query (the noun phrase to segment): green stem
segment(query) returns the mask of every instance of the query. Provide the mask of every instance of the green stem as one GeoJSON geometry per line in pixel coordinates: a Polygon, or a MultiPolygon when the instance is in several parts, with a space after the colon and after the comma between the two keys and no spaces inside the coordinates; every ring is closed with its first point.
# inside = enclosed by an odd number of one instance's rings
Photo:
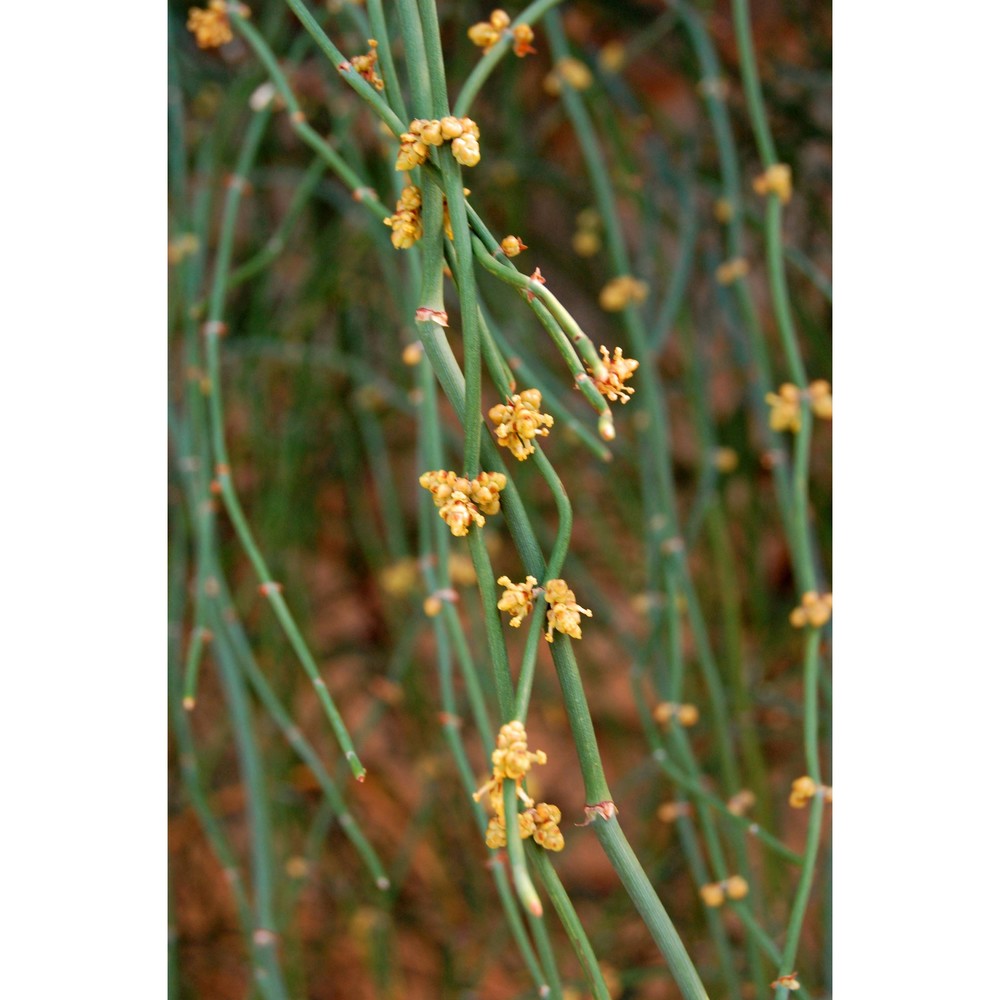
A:
{"type": "Polygon", "coordinates": [[[708,995],[689,956],[682,943],[672,922],[622,831],[616,815],[609,818],[596,820],[595,827],[600,842],[667,963],[684,1000],[708,1000],[708,995]]]}

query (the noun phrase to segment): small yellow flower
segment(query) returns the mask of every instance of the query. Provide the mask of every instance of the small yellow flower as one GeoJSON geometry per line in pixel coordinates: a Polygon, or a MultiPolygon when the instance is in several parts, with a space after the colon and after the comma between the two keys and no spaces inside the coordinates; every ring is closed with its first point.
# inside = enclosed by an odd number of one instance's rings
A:
{"type": "Polygon", "coordinates": [[[593,257],[600,249],[602,244],[599,234],[592,230],[581,229],[574,233],[571,242],[572,247],[575,253],[582,257],[593,257]]]}
{"type": "Polygon", "coordinates": [[[721,884],[717,883],[712,883],[701,886],[699,891],[705,905],[712,908],[716,908],[722,906],[725,900],[725,893],[721,884]]]}
{"type": "Polygon", "coordinates": [[[400,134],[400,146],[395,167],[396,171],[407,171],[421,165],[427,161],[429,154],[428,146],[422,141],[418,135],[412,132],[408,132],[400,134]]]}
{"type": "Polygon", "coordinates": [[[378,42],[373,39],[368,39],[369,52],[363,55],[352,57],[350,61],[359,74],[377,90],[381,92],[384,88],[384,83],[378,74],[376,68],[378,56],[377,51],[378,42]]]}
{"type": "Polygon", "coordinates": [[[488,22],[478,22],[468,29],[467,34],[470,40],[478,47],[482,48],[484,56],[499,40],[502,35],[488,22]]]}
{"type": "Polygon", "coordinates": [[[422,344],[417,340],[406,345],[401,355],[403,363],[408,366],[415,366],[419,364],[422,359],[424,354],[422,344]]]}
{"type": "Polygon", "coordinates": [[[830,384],[825,380],[815,380],[809,386],[808,395],[814,415],[819,419],[832,420],[832,397],[830,384]]]}
{"type": "MultiPolygon", "coordinates": [[[[607,377],[603,379],[594,378],[594,382],[599,392],[613,402],[619,400],[624,404],[628,402],[635,389],[624,384],[632,376],[639,366],[639,361],[632,359],[624,358],[621,347],[615,349],[615,353],[613,359],[609,354],[608,350],[602,345],[600,350],[608,372],[607,377]]],[[[593,371],[588,365],[588,370],[593,377],[593,371]]]]}
{"type": "Polygon", "coordinates": [[[822,627],[830,618],[832,614],[832,594],[825,594],[821,595],[814,591],[808,591],[802,595],[801,604],[791,612],[789,618],[792,625],[797,628],[809,626],[816,628],[822,627]]]}
{"type": "Polygon", "coordinates": [[[738,453],[732,447],[724,446],[716,449],[713,456],[713,463],[716,469],[723,473],[731,473],[738,467],[739,461],[738,453]]]}
{"type": "Polygon", "coordinates": [[[590,87],[593,81],[593,77],[588,67],[582,62],[576,58],[567,56],[557,61],[543,82],[543,86],[547,93],[553,96],[557,95],[564,84],[577,91],[581,91],[590,87]]]}
{"type": "Polygon", "coordinates": [[[786,204],[790,201],[792,193],[792,181],[791,168],[786,164],[774,164],[763,173],[754,179],[753,184],[754,191],[761,196],[766,196],[773,193],[777,195],[782,204],[786,204]]]}
{"type": "Polygon", "coordinates": [[[662,702],[653,709],[653,716],[655,720],[667,727],[674,718],[683,727],[688,728],[697,724],[699,717],[699,711],[696,705],[686,703],[662,702]]]}
{"type": "Polygon", "coordinates": [[[383,569],[379,574],[379,579],[382,589],[391,596],[398,598],[407,595],[417,587],[420,579],[419,569],[415,559],[404,559],[393,563],[383,569]]]}
{"type": "Polygon", "coordinates": [[[545,849],[556,852],[563,850],[565,844],[563,835],[557,826],[561,819],[561,812],[556,806],[542,802],[528,812],[533,814],[534,825],[533,840],[545,849]]]}
{"type": "Polygon", "coordinates": [[[497,746],[492,755],[493,773],[495,778],[508,778],[519,782],[535,762],[543,766],[548,761],[544,751],[529,751],[527,747],[527,736],[524,724],[514,719],[501,727],[497,737],[497,746]]]}
{"type": "Polygon", "coordinates": [[[200,244],[197,234],[186,232],[180,234],[168,243],[168,263],[172,265],[178,264],[186,258],[198,252],[200,244]]]}
{"type": "Polygon", "coordinates": [[[533,54],[537,51],[531,45],[534,39],[534,33],[532,28],[526,24],[518,24],[512,29],[513,41],[514,39],[513,50],[516,57],[523,58],[529,54],[533,54]]]}
{"type": "Polygon", "coordinates": [[[514,584],[507,575],[498,578],[497,583],[506,588],[496,607],[501,611],[511,615],[510,627],[518,628],[526,616],[533,610],[534,602],[534,588],[538,585],[535,577],[528,575],[524,583],[514,584]]]}
{"type": "Polygon", "coordinates": [[[512,258],[518,255],[524,250],[528,248],[521,240],[519,236],[509,235],[501,239],[500,246],[503,252],[508,258],[512,258]]]}
{"type": "Polygon", "coordinates": [[[623,275],[611,279],[602,289],[599,296],[599,301],[602,308],[610,312],[622,311],[630,305],[644,301],[648,293],[648,287],[646,283],[627,275],[623,275]]]}
{"type": "Polygon", "coordinates": [[[582,639],[582,634],[580,626],[581,614],[592,617],[592,611],[581,607],[576,602],[575,594],[561,578],[547,581],[545,589],[545,599],[549,606],[547,613],[548,628],[545,637],[548,642],[554,642],[553,629],[576,639],[582,639]]]}
{"type": "Polygon", "coordinates": [[[190,8],[187,29],[193,33],[197,46],[203,49],[217,48],[231,41],[233,36],[227,13],[227,5],[225,0],[210,0],[206,9],[190,8]]]}
{"type": "Polygon", "coordinates": [[[742,876],[736,875],[728,878],[722,884],[727,897],[734,900],[739,900],[745,898],[749,892],[749,886],[746,880],[742,876]]]}
{"type": "Polygon", "coordinates": [[[749,263],[744,257],[738,257],[724,262],[717,267],[715,274],[717,283],[725,286],[733,283],[737,280],[746,276],[749,271],[749,263]]]}
{"type": "Polygon", "coordinates": [[[478,141],[472,133],[468,132],[460,135],[453,140],[451,146],[452,154],[459,163],[470,168],[475,166],[480,160],[481,156],[478,141]]]}
{"type": "Polygon", "coordinates": [[[465,130],[461,120],[453,116],[447,116],[439,121],[442,138],[447,141],[451,141],[462,135],[465,130]]]}
{"type": "Polygon", "coordinates": [[[482,528],[485,523],[484,515],[491,515],[500,511],[499,495],[506,485],[506,477],[501,473],[482,472],[473,480],[466,479],[451,471],[438,470],[425,473],[419,479],[420,485],[429,491],[442,519],[447,523],[453,535],[457,537],[466,536],[472,523],[482,528]]]}
{"type": "Polygon", "coordinates": [[[804,808],[808,802],[817,793],[817,785],[809,776],[802,776],[793,781],[789,798],[789,804],[794,808],[804,808]]]}
{"type": "Polygon", "coordinates": [[[535,451],[533,441],[535,437],[546,437],[555,420],[551,415],[540,412],[541,394],[537,389],[525,389],[521,393],[508,397],[507,404],[497,404],[490,409],[488,415],[495,426],[498,444],[509,449],[518,461],[523,461],[535,451]]]}
{"type": "Polygon", "coordinates": [[[730,201],[725,198],[718,198],[714,204],[713,209],[713,213],[717,221],[721,223],[727,223],[732,219],[733,211],[733,207],[730,201]]]}
{"type": "Polygon", "coordinates": [[[503,9],[495,9],[491,12],[489,24],[496,30],[501,31],[507,28],[510,24],[510,17],[503,9]]]}
{"type": "Polygon", "coordinates": [[[396,210],[393,216],[384,218],[382,222],[392,228],[391,241],[396,249],[405,249],[411,247],[421,238],[423,232],[420,212],[422,200],[420,189],[412,184],[404,188],[396,205],[396,210]]]}
{"type": "Polygon", "coordinates": [[[606,43],[600,50],[598,54],[598,60],[601,66],[606,72],[613,73],[621,71],[627,63],[627,51],[624,43],[619,40],[613,40],[606,43]]]}
{"type": "Polygon", "coordinates": [[[779,389],[778,393],[768,393],[764,399],[771,408],[771,412],[769,420],[770,427],[777,432],[788,431],[796,433],[801,429],[801,394],[798,388],[790,383],[784,383],[779,389]]]}

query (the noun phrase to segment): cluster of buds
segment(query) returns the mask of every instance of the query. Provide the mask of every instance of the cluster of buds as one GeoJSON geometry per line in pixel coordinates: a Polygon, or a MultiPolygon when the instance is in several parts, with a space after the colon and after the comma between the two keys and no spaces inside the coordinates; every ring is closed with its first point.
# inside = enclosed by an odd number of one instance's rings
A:
{"type": "Polygon", "coordinates": [[[686,703],[662,702],[655,706],[652,714],[655,720],[666,727],[675,719],[680,726],[687,728],[694,726],[699,721],[699,711],[696,705],[686,703]]]}
{"type": "Polygon", "coordinates": [[[516,56],[523,57],[536,51],[530,46],[535,37],[532,28],[526,24],[517,24],[511,29],[509,15],[501,9],[497,9],[492,12],[488,21],[478,22],[468,29],[468,37],[476,46],[482,48],[484,55],[498,42],[508,30],[514,41],[513,50],[516,56]]]}
{"type": "Polygon", "coordinates": [[[548,642],[554,642],[553,629],[573,638],[582,639],[580,624],[582,614],[592,618],[592,611],[577,605],[575,595],[563,579],[554,579],[547,582],[545,588],[545,599],[549,606],[547,613],[548,626],[545,637],[548,642]]]}
{"type": "Polygon", "coordinates": [[[551,415],[540,412],[541,394],[538,389],[525,389],[521,393],[508,397],[507,403],[494,405],[488,412],[489,419],[495,424],[498,445],[508,448],[518,461],[523,461],[535,451],[534,437],[547,437],[554,421],[551,415]]]}
{"type": "Polygon", "coordinates": [[[524,618],[533,611],[534,601],[534,591],[537,585],[537,579],[529,575],[523,583],[513,583],[508,576],[502,576],[496,582],[505,588],[497,607],[500,611],[511,615],[510,625],[514,628],[519,628],[524,618]]]}
{"type": "Polygon", "coordinates": [[[803,594],[801,602],[789,615],[789,620],[794,627],[801,628],[808,626],[819,628],[828,622],[832,614],[832,593],[821,594],[814,591],[808,591],[803,594]]]}
{"type": "Polygon", "coordinates": [[[542,750],[529,751],[525,726],[515,719],[501,727],[491,759],[493,767],[491,779],[472,796],[478,802],[484,795],[488,796],[491,808],[495,814],[489,821],[485,839],[488,847],[495,849],[507,845],[507,830],[503,800],[503,783],[506,778],[515,781],[517,798],[527,807],[518,816],[518,831],[521,839],[532,838],[546,850],[561,851],[564,846],[563,836],[558,827],[562,812],[555,806],[544,802],[536,804],[527,794],[523,786],[526,774],[534,764],[544,765],[548,759],[542,750]]]}
{"type": "Polygon", "coordinates": [[[410,122],[408,131],[400,135],[401,142],[395,169],[399,171],[410,170],[428,161],[430,146],[442,146],[450,141],[452,154],[459,163],[469,167],[475,166],[481,160],[478,141],[480,133],[477,124],[470,118],[449,116],[439,120],[414,119],[410,122]]]}
{"type": "Polygon", "coordinates": [[[365,54],[351,58],[350,63],[361,76],[377,90],[381,92],[384,88],[384,83],[376,70],[378,57],[377,52],[378,41],[368,38],[369,52],[365,54]]]}
{"type": "Polygon", "coordinates": [[[749,886],[746,880],[742,876],[736,875],[718,882],[703,885],[699,891],[705,905],[714,908],[721,906],[727,898],[733,900],[739,900],[745,898],[749,892],[749,886]]]}
{"type": "Polygon", "coordinates": [[[792,178],[790,165],[785,164],[774,164],[753,180],[754,192],[761,196],[776,194],[782,204],[786,204],[790,201],[792,193],[792,178]]]}
{"type": "Polygon", "coordinates": [[[592,257],[600,250],[602,243],[600,233],[601,220],[599,214],[593,208],[587,208],[578,213],[576,218],[577,228],[572,238],[572,247],[575,253],[582,257],[592,257]]]}
{"type": "Polygon", "coordinates": [[[483,515],[495,515],[500,508],[499,495],[506,485],[506,476],[501,473],[481,472],[475,479],[469,480],[451,471],[439,470],[424,473],[419,479],[420,485],[429,491],[441,517],[446,523],[454,536],[459,537],[467,535],[471,523],[483,528],[485,522],[483,515]]]}
{"type": "Polygon", "coordinates": [[[645,282],[628,275],[621,275],[610,280],[602,289],[599,295],[599,303],[604,310],[611,312],[617,312],[622,311],[633,303],[637,304],[642,302],[646,299],[648,292],[648,286],[645,282]]]}
{"type": "Polygon", "coordinates": [[[716,280],[720,285],[727,286],[744,277],[749,273],[749,264],[746,258],[738,257],[724,262],[717,267],[715,274],[716,280]]]}
{"type": "Polygon", "coordinates": [[[825,803],[832,804],[832,788],[827,786],[819,785],[811,778],[807,776],[801,776],[792,782],[789,804],[794,808],[800,809],[805,808],[810,800],[818,794],[822,795],[825,803]]]}
{"type": "Polygon", "coordinates": [[[520,237],[513,235],[509,235],[500,240],[500,248],[507,258],[512,258],[520,254],[524,250],[529,247],[521,241],[520,237]]]}
{"type": "Polygon", "coordinates": [[[564,84],[574,90],[581,91],[588,89],[594,80],[591,72],[585,63],[571,56],[567,56],[556,61],[553,68],[543,81],[543,88],[549,95],[554,96],[558,95],[564,84]]]}
{"type": "MultiPolygon", "coordinates": [[[[205,49],[218,48],[232,40],[233,35],[228,16],[226,0],[209,0],[206,9],[191,8],[186,26],[192,33],[199,48],[205,49]]],[[[244,17],[249,17],[249,9],[240,5],[239,14],[244,17]]]]}
{"type": "Polygon", "coordinates": [[[832,395],[829,383],[824,380],[816,380],[806,389],[801,389],[790,383],[783,383],[777,393],[768,393],[764,399],[771,408],[769,423],[772,429],[779,432],[787,430],[796,433],[801,427],[801,409],[804,402],[809,404],[816,418],[826,420],[832,419],[832,395]]]}
{"type": "Polygon", "coordinates": [[[595,377],[593,369],[588,365],[588,369],[599,392],[613,402],[618,400],[625,404],[634,392],[634,388],[624,384],[640,366],[637,360],[623,357],[623,353],[620,347],[616,348],[614,357],[610,356],[606,347],[602,345],[600,349],[606,369],[607,375],[602,378],[595,377]]]}
{"type": "Polygon", "coordinates": [[[412,184],[403,189],[400,199],[396,202],[396,210],[392,216],[383,219],[384,224],[392,227],[391,242],[396,249],[406,249],[412,247],[421,237],[423,232],[421,214],[422,197],[420,189],[412,184]]]}

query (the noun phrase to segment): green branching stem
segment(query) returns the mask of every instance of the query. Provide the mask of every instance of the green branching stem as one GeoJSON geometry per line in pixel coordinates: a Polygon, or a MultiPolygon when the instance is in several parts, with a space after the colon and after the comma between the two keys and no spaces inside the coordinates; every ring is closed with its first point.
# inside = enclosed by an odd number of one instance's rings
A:
{"type": "Polygon", "coordinates": [[[549,9],[562,0],[536,0],[511,22],[511,24],[501,37],[481,58],[463,85],[455,102],[455,115],[460,117],[467,115],[476,96],[492,72],[513,45],[513,28],[521,24],[532,25],[549,9]]]}
{"type": "MultiPolygon", "coordinates": [[[[397,136],[405,131],[405,123],[399,118],[386,101],[360,74],[330,39],[305,5],[301,0],[286,0],[287,4],[316,42],[319,48],[337,70],[345,81],[376,114],[397,136]]],[[[389,48],[387,44],[382,52],[389,58],[389,48]]],[[[232,20],[239,21],[243,20],[238,14],[232,20]]],[[[381,50],[384,44],[379,40],[381,50]]]]}

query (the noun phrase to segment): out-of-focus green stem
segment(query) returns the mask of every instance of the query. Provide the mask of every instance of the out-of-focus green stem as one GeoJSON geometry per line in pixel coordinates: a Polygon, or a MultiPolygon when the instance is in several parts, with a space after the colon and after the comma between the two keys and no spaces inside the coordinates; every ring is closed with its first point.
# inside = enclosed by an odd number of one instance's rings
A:
{"type": "Polygon", "coordinates": [[[595,1000],[611,1000],[597,957],[568,895],[559,878],[555,868],[545,850],[535,845],[528,845],[527,853],[563,925],[586,976],[595,1000]]]}
{"type": "MultiPolygon", "coordinates": [[[[405,125],[378,92],[361,75],[332,42],[301,0],[286,0],[287,4],[346,82],[377,115],[383,121],[398,135],[405,131],[405,125]]],[[[230,11],[237,10],[239,5],[234,5],[230,11]]],[[[232,20],[241,20],[238,13],[232,20]]]]}
{"type": "Polygon", "coordinates": [[[305,671],[312,681],[328,719],[356,778],[363,781],[365,771],[355,751],[348,731],[334,703],[305,642],[257,545],[232,483],[225,437],[220,371],[219,342],[226,328],[223,320],[227,278],[231,259],[234,230],[246,173],[252,163],[270,117],[266,112],[259,112],[251,120],[234,176],[229,181],[218,245],[207,321],[204,327],[207,368],[210,388],[209,405],[212,446],[215,463],[215,477],[227,511],[243,547],[257,574],[260,583],[305,671]]]}

